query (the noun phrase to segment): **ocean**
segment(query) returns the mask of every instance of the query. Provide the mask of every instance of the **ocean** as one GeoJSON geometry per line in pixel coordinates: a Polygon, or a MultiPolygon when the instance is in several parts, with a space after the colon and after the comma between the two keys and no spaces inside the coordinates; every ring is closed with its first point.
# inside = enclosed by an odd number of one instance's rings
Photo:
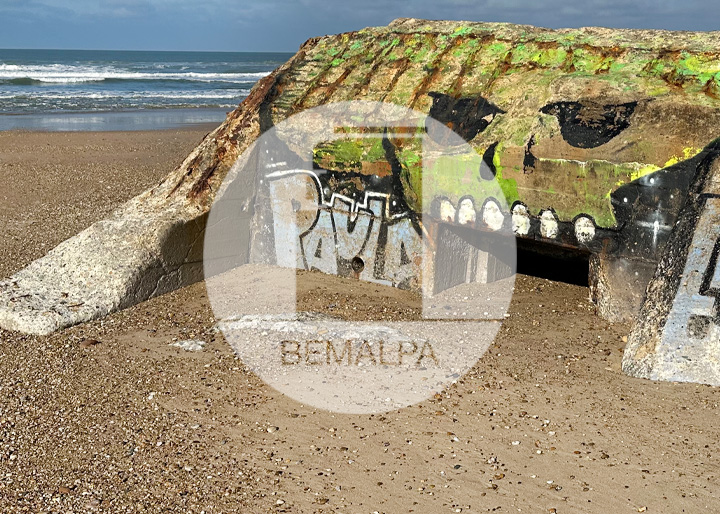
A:
{"type": "Polygon", "coordinates": [[[245,98],[254,84],[291,57],[290,53],[210,52],[43,50],[0,50],[0,131],[15,128],[50,130],[128,130],[166,128],[196,123],[219,122],[245,98]]]}

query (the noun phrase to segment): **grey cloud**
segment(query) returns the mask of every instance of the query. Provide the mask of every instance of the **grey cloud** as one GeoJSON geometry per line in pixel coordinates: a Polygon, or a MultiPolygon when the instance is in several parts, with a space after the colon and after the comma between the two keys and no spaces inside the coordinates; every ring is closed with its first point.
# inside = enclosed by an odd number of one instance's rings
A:
{"type": "Polygon", "coordinates": [[[42,23],[53,30],[44,30],[42,41],[57,40],[56,46],[79,45],[91,48],[98,44],[122,48],[141,44],[165,48],[248,50],[293,50],[309,37],[388,24],[395,17],[408,17],[478,21],[501,21],[551,27],[606,26],[613,27],[664,28],[678,30],[717,30],[715,0],[384,0],[111,0],[100,2],[93,0],[0,0],[0,18],[22,24],[26,32],[11,29],[0,34],[0,46],[38,45],[31,28],[36,24],[35,34],[40,34],[42,23]],[[127,36],[138,30],[144,31],[142,41],[127,36]]]}

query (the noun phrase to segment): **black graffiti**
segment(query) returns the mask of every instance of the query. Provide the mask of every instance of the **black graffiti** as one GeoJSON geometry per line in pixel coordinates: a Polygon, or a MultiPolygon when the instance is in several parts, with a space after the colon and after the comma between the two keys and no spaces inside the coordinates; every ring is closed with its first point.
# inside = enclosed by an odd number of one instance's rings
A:
{"type": "Polygon", "coordinates": [[[717,279],[718,275],[718,259],[720,256],[720,238],[715,243],[700,287],[699,294],[714,299],[712,310],[708,315],[691,314],[688,319],[687,328],[687,332],[688,336],[696,339],[702,339],[706,338],[712,325],[720,326],[720,283],[717,279]]]}
{"type": "MultiPolygon", "coordinates": [[[[410,211],[405,195],[404,183],[408,182],[408,178],[403,176],[405,172],[397,155],[398,149],[389,138],[393,135],[386,130],[379,138],[384,154],[385,162],[389,165],[390,173],[370,173],[348,169],[348,163],[340,160],[331,163],[321,162],[316,157],[313,161],[313,169],[317,176],[326,195],[331,191],[355,200],[361,200],[366,191],[371,191],[386,194],[390,201],[388,207],[391,214],[399,214],[410,211]]],[[[367,145],[373,142],[373,138],[364,137],[363,142],[367,145]]],[[[322,143],[316,148],[333,143],[322,143]]]]}
{"type": "Polygon", "coordinates": [[[525,174],[532,173],[535,169],[537,161],[536,157],[533,155],[532,150],[533,147],[536,143],[534,135],[531,135],[525,147],[524,153],[523,166],[523,170],[525,174]]]}
{"type": "Polygon", "coordinates": [[[598,104],[574,102],[559,102],[546,105],[539,112],[556,116],[560,125],[561,134],[565,141],[572,146],[579,148],[594,148],[605,144],[629,127],[630,119],[636,108],[638,102],[631,102],[620,104],[602,105],[598,104]]]}
{"type": "Polygon", "coordinates": [[[496,142],[491,144],[483,154],[482,161],[480,168],[480,175],[481,179],[486,180],[494,180],[497,172],[496,167],[494,163],[494,158],[496,150],[498,143],[496,142]]]}
{"type": "MultiPolygon", "coordinates": [[[[429,113],[430,117],[448,127],[467,141],[470,141],[487,128],[497,114],[506,112],[481,96],[456,98],[446,94],[430,91],[429,95],[434,99],[429,113]]],[[[429,136],[435,141],[441,144],[445,143],[447,132],[443,130],[438,133],[431,126],[426,124],[429,136]]]]}
{"type": "Polygon", "coordinates": [[[720,138],[710,143],[697,155],[691,158],[644,176],[620,187],[610,195],[619,233],[619,253],[647,260],[658,260],[666,244],[691,191],[697,175],[704,162],[711,162],[720,156],[720,138]]]}

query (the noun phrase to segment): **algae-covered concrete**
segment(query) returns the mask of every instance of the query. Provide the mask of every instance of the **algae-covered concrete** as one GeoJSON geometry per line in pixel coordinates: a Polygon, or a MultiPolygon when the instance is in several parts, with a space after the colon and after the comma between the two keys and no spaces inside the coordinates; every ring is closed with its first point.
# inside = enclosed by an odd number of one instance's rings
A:
{"type": "MultiPolygon", "coordinates": [[[[386,29],[372,29],[320,39],[307,50],[304,63],[280,79],[280,95],[273,103],[270,119],[280,120],[296,111],[329,102],[357,99],[388,101],[429,113],[464,134],[481,155],[492,148],[490,157],[509,204],[522,200],[533,214],[550,207],[564,221],[585,213],[601,227],[618,227],[609,194],[623,185],[693,156],[720,134],[717,91],[720,86],[720,57],[717,34],[685,34],[656,31],[616,31],[604,29],[548,30],[502,24],[469,24],[400,19],[386,29]],[[469,112],[457,108],[457,103],[441,106],[437,96],[480,99],[492,108],[485,108],[486,128],[466,131],[469,112]],[[298,82],[311,88],[301,94],[298,82]]],[[[440,175],[437,193],[454,201],[473,192],[452,183],[444,185],[440,175]]],[[[419,180],[410,171],[407,188],[419,180]]]]}

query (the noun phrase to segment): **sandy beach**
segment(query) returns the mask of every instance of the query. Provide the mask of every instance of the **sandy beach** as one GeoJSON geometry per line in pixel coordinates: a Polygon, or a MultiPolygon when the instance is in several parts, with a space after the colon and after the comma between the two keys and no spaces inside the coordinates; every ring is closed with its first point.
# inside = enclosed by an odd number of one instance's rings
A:
{"type": "MultiPolygon", "coordinates": [[[[535,512],[540,513],[690,513],[719,511],[720,389],[693,384],[658,383],[626,377],[619,370],[628,325],[608,323],[596,317],[586,288],[519,275],[509,317],[492,347],[470,371],[444,392],[418,405],[380,415],[342,415],[306,407],[272,389],[245,368],[218,331],[202,282],[101,319],[44,338],[0,331],[0,512],[361,513],[535,512]],[[181,338],[207,341],[204,351],[188,352],[170,345],[181,338]]],[[[5,278],[155,183],[178,165],[212,127],[180,130],[88,133],[0,132],[0,275],[5,278]]],[[[350,298],[373,293],[372,285],[302,272],[300,299],[310,310],[345,309],[350,298]]],[[[410,293],[394,290],[385,305],[400,318],[418,302],[410,293]]]]}

